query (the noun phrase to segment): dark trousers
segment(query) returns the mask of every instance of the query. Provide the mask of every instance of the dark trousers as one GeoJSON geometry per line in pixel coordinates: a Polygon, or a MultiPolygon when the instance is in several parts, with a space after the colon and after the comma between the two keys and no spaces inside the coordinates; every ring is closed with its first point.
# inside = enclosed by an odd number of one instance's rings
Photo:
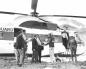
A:
{"type": "Polygon", "coordinates": [[[38,50],[38,62],[41,62],[41,50],[38,50]]]}
{"type": "Polygon", "coordinates": [[[37,50],[33,50],[32,58],[32,62],[37,62],[38,60],[38,51],[37,50]]]}

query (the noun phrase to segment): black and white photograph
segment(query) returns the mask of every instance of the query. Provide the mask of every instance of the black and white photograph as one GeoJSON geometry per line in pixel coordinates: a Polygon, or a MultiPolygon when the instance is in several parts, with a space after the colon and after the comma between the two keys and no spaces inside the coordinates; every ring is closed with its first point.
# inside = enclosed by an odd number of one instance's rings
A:
{"type": "Polygon", "coordinates": [[[84,0],[0,0],[0,69],[86,69],[86,8],[85,10],[86,3],[85,5],[86,1],[84,0]]]}

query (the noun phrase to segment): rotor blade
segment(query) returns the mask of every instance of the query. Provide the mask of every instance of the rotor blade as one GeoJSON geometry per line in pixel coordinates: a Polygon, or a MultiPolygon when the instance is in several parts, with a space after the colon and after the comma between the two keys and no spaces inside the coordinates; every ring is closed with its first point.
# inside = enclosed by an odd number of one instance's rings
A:
{"type": "Polygon", "coordinates": [[[31,9],[35,10],[33,11],[36,12],[37,4],[38,0],[32,0],[31,9]]]}
{"type": "Polygon", "coordinates": [[[26,15],[27,17],[28,14],[19,13],[11,12],[0,11],[1,14],[9,14],[14,15],[15,14],[22,15],[26,15]]]}
{"type": "Polygon", "coordinates": [[[78,18],[86,18],[86,16],[80,16],[68,15],[41,15],[38,17],[67,17],[78,18]]]}
{"type": "Polygon", "coordinates": [[[39,19],[45,22],[50,22],[48,21],[47,21],[39,17],[36,18],[40,18],[39,19]]]}

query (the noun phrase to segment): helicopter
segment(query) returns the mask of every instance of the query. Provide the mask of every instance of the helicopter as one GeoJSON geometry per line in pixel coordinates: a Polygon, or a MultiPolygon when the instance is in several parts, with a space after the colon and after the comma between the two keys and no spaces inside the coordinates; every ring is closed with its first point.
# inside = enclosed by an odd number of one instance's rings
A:
{"type": "MultiPolygon", "coordinates": [[[[26,30],[27,36],[27,37],[31,37],[29,38],[33,37],[34,34],[38,34],[41,36],[39,37],[44,37],[44,38],[50,33],[54,31],[54,33],[56,29],[57,31],[57,26],[58,28],[57,24],[54,24],[50,22],[39,17],[37,11],[36,13],[37,1],[39,0],[32,0],[32,4],[31,8],[33,9],[33,12],[31,12],[31,15],[19,13],[9,12],[0,11],[0,14],[17,15],[19,15],[19,16],[15,18],[11,24],[12,24],[11,28],[10,26],[0,26],[0,39],[1,45],[2,45],[4,46],[0,46],[1,52],[1,54],[14,53],[13,42],[15,36],[16,38],[16,33],[21,30],[24,30],[22,29],[26,30]],[[17,32],[15,32],[16,30],[17,32]]],[[[30,46],[30,52],[28,53],[32,53],[31,48],[30,46]]]]}
{"type": "MultiPolygon", "coordinates": [[[[10,28],[11,27],[0,27],[0,41],[3,45],[4,43],[3,47],[0,48],[0,49],[4,49],[4,50],[0,52],[2,53],[13,53],[14,52],[13,49],[14,51],[13,45],[13,41],[16,28],[17,29],[22,30],[20,29],[25,29],[27,33],[28,37],[32,37],[33,34],[39,34],[40,36],[41,37],[45,37],[43,38],[47,37],[48,34],[52,32],[54,32],[57,34],[53,36],[56,37],[57,37],[56,40],[57,43],[60,43],[60,45],[61,46],[61,34],[56,31],[58,29],[63,30],[65,29],[60,28],[58,25],[58,24],[53,23],[50,21],[44,18],[47,17],[61,17],[65,18],[63,17],[68,18],[68,17],[75,18],[84,18],[85,20],[86,17],[84,16],[79,16],[65,15],[39,15],[39,13],[35,10],[37,10],[37,6],[38,0],[32,0],[31,9],[34,11],[30,13],[32,14],[31,15],[20,13],[10,12],[0,11],[0,14],[4,14],[15,15],[21,15],[17,17],[13,20],[12,24],[14,25],[14,26],[10,28]],[[41,33],[39,33],[40,30],[41,33]]],[[[48,55],[49,54],[47,51],[47,54],[45,50],[43,53],[43,55],[48,55]]],[[[31,47],[30,48],[29,47],[28,53],[33,53],[31,51],[31,47]]],[[[47,49],[48,49],[48,46],[44,47],[47,49]]],[[[31,43],[29,43],[30,47],[32,45],[31,44],[31,43]]],[[[57,44],[55,45],[60,46],[58,44],[57,44]]],[[[54,48],[56,49],[59,47],[54,48]]]]}

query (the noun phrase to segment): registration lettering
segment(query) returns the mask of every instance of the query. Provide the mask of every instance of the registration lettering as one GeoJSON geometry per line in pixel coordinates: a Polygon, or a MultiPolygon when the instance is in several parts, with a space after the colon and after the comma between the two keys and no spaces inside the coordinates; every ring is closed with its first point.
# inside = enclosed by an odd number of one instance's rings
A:
{"type": "Polygon", "coordinates": [[[6,28],[0,27],[0,31],[7,32],[14,32],[14,29],[12,28],[6,28]]]}

